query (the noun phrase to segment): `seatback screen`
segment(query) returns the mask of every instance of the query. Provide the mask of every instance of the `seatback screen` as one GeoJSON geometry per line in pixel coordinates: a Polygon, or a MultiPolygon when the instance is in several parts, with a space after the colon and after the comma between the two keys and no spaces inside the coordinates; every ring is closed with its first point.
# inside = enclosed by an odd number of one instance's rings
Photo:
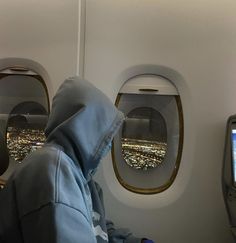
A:
{"type": "Polygon", "coordinates": [[[233,182],[235,186],[236,184],[236,127],[234,128],[232,128],[231,133],[231,138],[232,154],[232,166],[233,178],[233,182]]]}

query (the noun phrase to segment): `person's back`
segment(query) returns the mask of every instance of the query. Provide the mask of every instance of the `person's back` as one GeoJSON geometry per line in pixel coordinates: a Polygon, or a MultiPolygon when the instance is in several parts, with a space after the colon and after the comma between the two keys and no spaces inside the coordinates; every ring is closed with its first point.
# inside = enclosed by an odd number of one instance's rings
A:
{"type": "Polygon", "coordinates": [[[46,145],[41,149],[33,153],[27,157],[21,169],[15,173],[1,192],[0,197],[1,212],[0,217],[0,242],[12,242],[16,243],[25,242],[73,242],[76,236],[77,232],[76,228],[72,230],[73,225],[69,224],[70,218],[75,218],[80,223],[76,225],[81,227],[80,238],[86,240],[83,242],[96,242],[91,227],[92,221],[89,222],[90,217],[89,208],[89,195],[86,199],[86,181],[81,174],[80,170],[74,168],[73,161],[60,149],[51,145],[46,145]],[[83,229],[81,222],[87,224],[89,230],[83,229]],[[65,234],[64,230],[71,231],[65,234]],[[57,229],[57,232],[49,229],[57,229]]]}
{"type": "Polygon", "coordinates": [[[15,191],[13,183],[9,183],[8,187],[9,189],[0,191],[0,242],[3,243],[8,242],[21,243],[23,242],[21,234],[20,223],[18,217],[18,211],[17,206],[15,203],[15,195],[14,191],[15,191]]]}

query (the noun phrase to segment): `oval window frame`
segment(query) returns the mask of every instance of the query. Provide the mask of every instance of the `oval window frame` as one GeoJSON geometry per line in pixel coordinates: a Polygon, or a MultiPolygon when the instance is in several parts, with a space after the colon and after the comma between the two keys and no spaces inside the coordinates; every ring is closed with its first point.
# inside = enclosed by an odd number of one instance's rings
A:
{"type": "MultiPolygon", "coordinates": [[[[168,189],[173,183],[178,173],[180,165],[182,155],[184,139],[184,120],[182,104],[180,96],[178,92],[173,95],[175,99],[176,105],[178,110],[179,130],[179,139],[178,144],[177,155],[175,161],[175,165],[171,175],[169,179],[165,183],[160,186],[151,188],[142,188],[133,186],[129,184],[121,177],[118,169],[116,163],[115,149],[114,148],[115,144],[113,139],[111,152],[113,168],[117,179],[122,186],[128,190],[135,193],[141,194],[145,194],[147,195],[160,193],[168,189]]],[[[120,91],[117,96],[115,103],[116,107],[118,107],[121,96],[125,93],[120,93],[123,91],[123,87],[131,80],[134,78],[143,77],[148,77],[150,76],[155,77],[159,77],[166,80],[171,84],[170,88],[170,92],[172,92],[173,86],[172,82],[164,77],[156,75],[146,75],[144,74],[133,77],[125,82],[125,84],[121,87],[120,91]]],[[[164,87],[163,92],[158,88],[151,85],[147,87],[143,86],[138,88],[138,93],[136,94],[141,94],[142,92],[147,93],[151,92],[152,93],[166,95],[168,92],[166,87],[164,87]]],[[[130,93],[135,93],[132,87],[127,87],[130,93]]],[[[176,90],[177,91],[177,87],[174,87],[176,90]]]]}
{"type": "MultiPolygon", "coordinates": [[[[41,75],[34,71],[33,69],[25,67],[26,66],[20,65],[9,65],[0,70],[0,80],[9,76],[27,76],[32,77],[39,81],[42,85],[45,91],[46,95],[47,102],[47,106],[48,114],[50,113],[50,103],[48,87],[47,87],[46,83],[41,75]]],[[[0,176],[0,190],[1,189],[5,186],[6,180],[2,178],[1,177],[4,173],[0,176]]],[[[7,120],[5,131],[5,136],[4,138],[6,143],[7,139],[6,137],[7,135],[7,126],[8,122],[7,120]]],[[[7,167],[6,171],[8,169],[7,167]]],[[[7,148],[7,143],[6,146],[7,148]]],[[[8,155],[9,157],[9,152],[8,155]]]]}

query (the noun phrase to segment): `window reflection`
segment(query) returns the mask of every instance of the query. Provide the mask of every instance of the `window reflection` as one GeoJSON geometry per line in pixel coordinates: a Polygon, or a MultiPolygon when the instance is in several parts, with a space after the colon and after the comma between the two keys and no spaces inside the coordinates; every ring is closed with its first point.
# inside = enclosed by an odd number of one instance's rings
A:
{"type": "Polygon", "coordinates": [[[26,155],[35,150],[39,148],[44,144],[45,140],[44,129],[46,125],[47,119],[47,113],[43,106],[35,102],[25,102],[20,104],[15,107],[10,115],[8,122],[7,133],[7,144],[9,152],[10,157],[19,163],[24,159],[26,155]]]}
{"type": "Polygon", "coordinates": [[[129,112],[124,122],[121,141],[122,145],[122,154],[125,162],[131,167],[135,169],[147,170],[156,167],[163,162],[166,154],[167,148],[167,130],[164,118],[162,116],[158,111],[150,107],[139,107],[129,112]]]}

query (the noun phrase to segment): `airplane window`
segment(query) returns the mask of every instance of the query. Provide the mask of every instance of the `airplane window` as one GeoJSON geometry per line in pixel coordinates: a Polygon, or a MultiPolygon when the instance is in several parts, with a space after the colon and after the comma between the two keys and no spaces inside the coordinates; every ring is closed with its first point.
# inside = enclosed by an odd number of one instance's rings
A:
{"type": "Polygon", "coordinates": [[[122,127],[119,132],[114,138],[112,150],[113,167],[117,178],[121,185],[130,191],[143,194],[151,194],[158,193],[165,190],[171,186],[175,179],[178,171],[182,152],[183,140],[183,116],[180,96],[176,88],[170,81],[158,76],[150,75],[141,75],[127,81],[120,91],[117,97],[116,106],[125,114],[125,120],[122,127]]]}
{"type": "Polygon", "coordinates": [[[0,133],[3,134],[6,147],[8,150],[9,165],[1,176],[0,181],[4,182],[11,174],[15,169],[30,152],[42,146],[45,140],[44,133],[49,111],[49,99],[46,85],[42,77],[33,71],[22,67],[13,67],[0,71],[0,133]]]}

